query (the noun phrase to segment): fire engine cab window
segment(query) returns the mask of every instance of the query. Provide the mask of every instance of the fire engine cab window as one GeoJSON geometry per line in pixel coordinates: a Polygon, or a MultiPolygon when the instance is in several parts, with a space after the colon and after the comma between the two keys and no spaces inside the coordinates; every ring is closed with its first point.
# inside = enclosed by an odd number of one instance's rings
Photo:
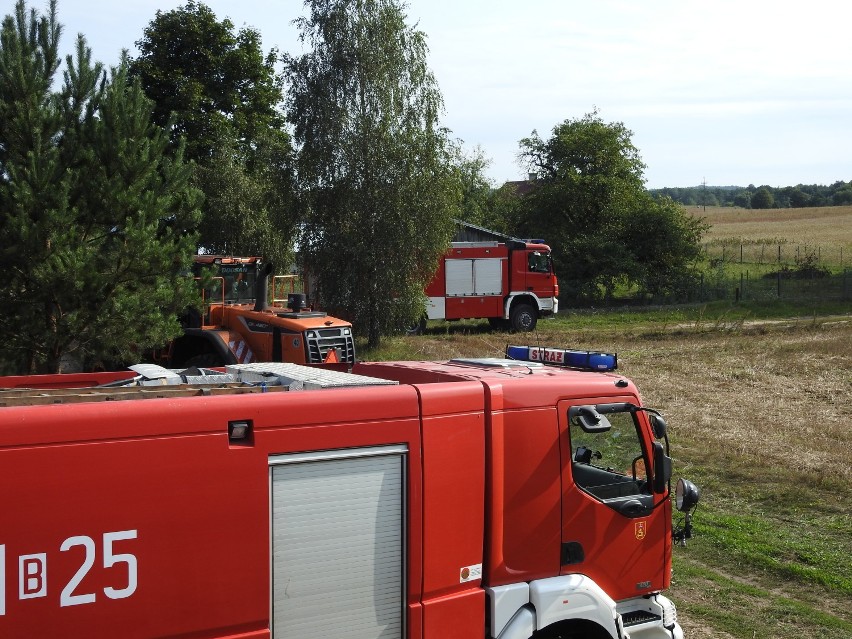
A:
{"type": "Polygon", "coordinates": [[[629,413],[612,413],[605,416],[613,427],[605,432],[587,433],[577,424],[571,423],[569,433],[571,441],[572,461],[572,471],[575,483],[588,493],[601,500],[650,493],[643,453],[633,416],[629,413]]]}
{"type": "Polygon", "coordinates": [[[544,273],[549,272],[550,268],[549,263],[549,258],[547,254],[543,254],[537,251],[529,253],[528,258],[528,267],[530,272],[540,272],[544,273]]]}

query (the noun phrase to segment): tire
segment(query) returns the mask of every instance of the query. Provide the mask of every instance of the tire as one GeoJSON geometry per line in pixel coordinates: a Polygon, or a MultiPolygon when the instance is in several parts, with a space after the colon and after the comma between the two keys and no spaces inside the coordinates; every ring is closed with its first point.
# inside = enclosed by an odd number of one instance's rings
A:
{"type": "Polygon", "coordinates": [[[512,309],[510,317],[511,327],[514,332],[530,332],[535,329],[537,322],[537,313],[531,305],[527,304],[518,304],[512,309]]]}
{"type": "Polygon", "coordinates": [[[506,330],[508,327],[508,322],[501,317],[489,317],[488,320],[489,325],[492,330],[506,330]]]}
{"type": "Polygon", "coordinates": [[[220,356],[212,351],[191,356],[185,363],[184,368],[196,367],[199,368],[208,368],[221,367],[225,365],[220,356]]]}
{"type": "Polygon", "coordinates": [[[426,317],[422,317],[419,321],[412,325],[408,326],[404,329],[407,336],[408,335],[421,335],[425,332],[426,328],[426,317]]]}

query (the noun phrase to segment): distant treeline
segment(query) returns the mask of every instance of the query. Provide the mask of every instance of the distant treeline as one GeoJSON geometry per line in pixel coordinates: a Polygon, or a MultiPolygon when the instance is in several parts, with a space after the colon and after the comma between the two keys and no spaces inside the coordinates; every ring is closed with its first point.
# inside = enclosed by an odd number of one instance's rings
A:
{"type": "Polygon", "coordinates": [[[814,207],[848,205],[852,204],[852,181],[848,182],[839,181],[829,186],[821,185],[802,185],[784,187],[758,186],[750,185],[746,187],[736,186],[697,186],[693,187],[652,189],[651,194],[655,196],[667,196],[676,202],[689,206],[728,206],[752,209],[789,208],[814,207]]]}

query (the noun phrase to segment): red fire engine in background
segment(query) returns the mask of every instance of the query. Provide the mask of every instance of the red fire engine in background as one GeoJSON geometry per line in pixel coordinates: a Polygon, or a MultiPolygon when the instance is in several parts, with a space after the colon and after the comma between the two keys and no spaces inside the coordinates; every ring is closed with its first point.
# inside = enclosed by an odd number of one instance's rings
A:
{"type": "Polygon", "coordinates": [[[558,283],[552,264],[550,247],[540,240],[523,241],[510,240],[505,242],[453,242],[451,248],[441,259],[438,270],[426,290],[428,301],[426,315],[428,319],[453,320],[475,318],[487,318],[494,327],[508,326],[515,331],[533,331],[539,318],[558,312],[558,283]]]}
{"type": "MultiPolygon", "coordinates": [[[[358,363],[348,371],[275,362],[176,372],[148,364],[127,372],[0,378],[0,556],[0,637],[7,639],[129,639],[161,637],[204,639],[303,639],[309,637],[412,639],[557,639],[682,639],[674,604],[661,593],[670,585],[673,538],[670,460],[665,421],[643,405],[635,385],[617,372],[613,354],[510,346],[506,357],[429,362],[358,363]]],[[[697,489],[680,479],[676,504],[688,516],[697,501],[697,489]]]]}

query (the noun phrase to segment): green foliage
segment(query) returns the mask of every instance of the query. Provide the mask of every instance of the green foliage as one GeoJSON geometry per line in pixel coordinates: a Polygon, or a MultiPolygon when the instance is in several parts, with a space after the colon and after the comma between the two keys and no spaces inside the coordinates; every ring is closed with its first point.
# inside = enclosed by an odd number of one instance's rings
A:
{"type": "Polygon", "coordinates": [[[282,82],[275,69],[280,54],[274,49],[264,56],[259,31],[247,27],[236,31],[230,19],[219,21],[208,6],[191,0],[184,6],[168,12],[158,11],[137,44],[141,55],[132,62],[132,73],[140,79],[147,95],[155,101],[154,120],[162,125],[174,118],[173,140],[186,139],[187,155],[197,166],[193,182],[206,194],[199,243],[209,252],[263,256],[283,266],[290,264],[297,217],[293,199],[293,167],[292,150],[282,111],[282,82]]]}
{"type": "Polygon", "coordinates": [[[669,197],[678,203],[689,206],[734,206],[744,208],[794,208],[847,205],[852,203],[852,182],[838,181],[831,185],[800,185],[777,188],[765,185],[757,189],[752,185],[746,187],[732,186],[715,187],[701,186],[681,188],[666,188],[651,190],[652,195],[669,197]],[[752,202],[753,196],[757,196],[757,203],[752,202]]]}
{"type": "Polygon", "coordinates": [[[456,162],[457,170],[462,192],[461,219],[472,224],[493,228],[490,225],[492,218],[492,198],[493,186],[490,180],[485,174],[485,170],[490,166],[491,162],[485,155],[481,147],[477,147],[469,154],[465,154],[460,148],[456,162]]]}
{"type": "Polygon", "coordinates": [[[692,285],[691,265],[699,254],[699,242],[705,226],[692,218],[670,200],[653,200],[643,187],[643,164],[631,139],[632,133],[621,123],[605,123],[595,111],[577,120],[568,120],[556,126],[549,140],[542,140],[536,132],[521,142],[521,157],[537,178],[531,191],[520,199],[516,211],[515,229],[521,237],[544,237],[554,249],[554,260],[563,293],[570,297],[595,299],[602,293],[610,299],[619,283],[632,283],[648,294],[676,293],[692,285]]]}
{"type": "Polygon", "coordinates": [[[751,208],[756,209],[766,209],[773,208],[775,204],[775,201],[773,196],[767,187],[760,187],[751,197],[751,208]]]}
{"type": "Polygon", "coordinates": [[[698,262],[702,258],[701,239],[710,226],[703,220],[686,214],[681,206],[666,198],[656,200],[644,194],[636,200],[638,205],[629,210],[623,224],[621,244],[627,254],[626,280],[638,287],[641,294],[657,298],[665,296],[673,298],[684,298],[697,284],[699,279],[698,262]]]}
{"type": "Polygon", "coordinates": [[[733,205],[739,207],[749,209],[751,208],[751,204],[752,192],[748,190],[744,190],[735,195],[733,199],[733,205]]]}
{"type": "Polygon", "coordinates": [[[179,150],[170,154],[168,132],[150,122],[151,105],[138,84],[128,80],[126,59],[107,76],[99,63],[94,65],[82,35],[78,38],[75,56],[68,56],[64,85],[58,93],[51,90],[60,63],[57,54],[60,32],[54,0],[46,17],[27,10],[25,1],[18,0],[14,14],[4,18],[0,40],[0,267],[5,276],[0,288],[5,310],[0,317],[0,354],[22,372],[55,372],[69,356],[79,363],[126,357],[132,347],[157,346],[178,333],[177,312],[196,300],[190,281],[178,277],[194,251],[199,195],[189,184],[189,170],[179,150]]]}
{"type": "Polygon", "coordinates": [[[305,218],[300,244],[306,270],[318,279],[320,294],[326,306],[348,315],[374,346],[384,335],[417,318],[423,311],[423,291],[452,235],[452,218],[458,216],[461,197],[455,152],[439,122],[443,101],[427,62],[425,34],[406,25],[403,9],[396,0],[306,0],[307,16],[295,21],[310,52],[284,60],[289,83],[288,110],[299,148],[298,173],[303,195],[305,218]]]}
{"type": "Polygon", "coordinates": [[[852,184],[843,187],[835,191],[832,197],[832,204],[836,206],[847,205],[852,204],[852,184]]]}

